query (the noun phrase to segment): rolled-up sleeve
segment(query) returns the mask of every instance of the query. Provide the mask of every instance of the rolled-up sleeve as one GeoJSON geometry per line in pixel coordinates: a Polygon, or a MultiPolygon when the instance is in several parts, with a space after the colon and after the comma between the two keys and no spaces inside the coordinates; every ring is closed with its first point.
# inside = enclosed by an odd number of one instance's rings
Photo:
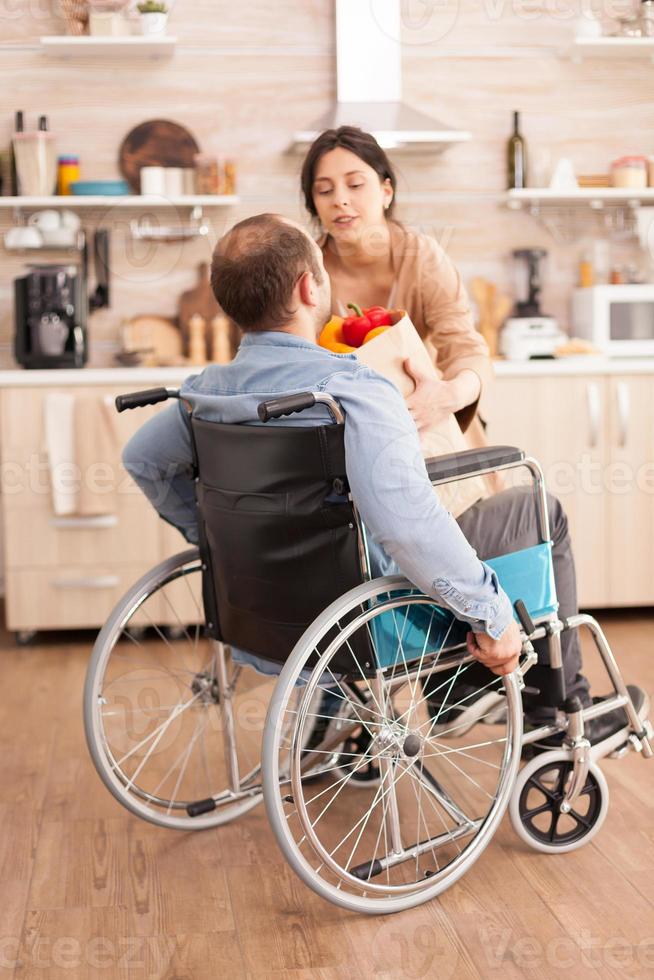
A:
{"type": "Polygon", "coordinates": [[[399,393],[390,382],[368,369],[362,368],[354,373],[338,373],[329,378],[325,388],[341,402],[346,413],[345,440],[347,473],[351,491],[369,534],[396,563],[409,580],[470,625],[473,630],[497,638],[504,632],[513,615],[510,601],[502,589],[494,570],[479,559],[455,520],[440,502],[428,476],[416,428],[399,393]]]}
{"type": "Polygon", "coordinates": [[[470,369],[478,375],[481,385],[480,394],[477,400],[455,414],[461,428],[464,432],[474,417],[485,390],[494,377],[487,342],[476,329],[471,304],[458,270],[441,247],[434,239],[424,236],[424,246],[421,250],[421,291],[424,321],[427,327],[427,337],[437,352],[437,364],[445,380],[452,380],[463,370],[470,369]]]}

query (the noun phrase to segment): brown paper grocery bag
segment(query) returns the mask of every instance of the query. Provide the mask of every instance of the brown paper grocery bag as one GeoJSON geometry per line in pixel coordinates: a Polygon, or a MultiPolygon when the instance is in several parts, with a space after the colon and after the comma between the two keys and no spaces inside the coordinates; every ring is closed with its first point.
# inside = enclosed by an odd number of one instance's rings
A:
{"type": "MultiPolygon", "coordinates": [[[[426,373],[431,373],[435,378],[439,376],[426,348],[407,314],[397,310],[398,319],[394,326],[354,351],[359,360],[393,382],[405,399],[416,389],[414,382],[404,369],[403,362],[409,357],[426,373]]],[[[469,448],[454,415],[450,416],[421,434],[421,446],[425,458],[463,451],[469,448]]],[[[456,517],[478,500],[490,495],[481,476],[469,479],[448,483],[435,488],[443,505],[456,517]]]]}

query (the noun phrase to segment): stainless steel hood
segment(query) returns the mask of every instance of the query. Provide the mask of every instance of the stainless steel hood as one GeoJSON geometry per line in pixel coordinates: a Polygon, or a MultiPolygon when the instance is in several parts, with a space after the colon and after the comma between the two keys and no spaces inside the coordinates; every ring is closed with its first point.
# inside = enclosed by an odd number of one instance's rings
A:
{"type": "Polygon", "coordinates": [[[337,82],[337,102],[330,110],[306,129],[295,133],[293,148],[301,153],[324,129],[353,124],[371,133],[385,149],[440,152],[449,144],[466,141],[471,138],[471,133],[450,127],[402,103],[400,0],[335,0],[336,14],[337,82]]]}

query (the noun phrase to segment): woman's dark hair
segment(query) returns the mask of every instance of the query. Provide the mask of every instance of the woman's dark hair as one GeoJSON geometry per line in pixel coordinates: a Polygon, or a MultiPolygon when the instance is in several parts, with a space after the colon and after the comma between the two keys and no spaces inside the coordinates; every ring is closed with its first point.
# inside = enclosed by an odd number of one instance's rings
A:
{"type": "Polygon", "coordinates": [[[386,213],[391,218],[394,206],[397,180],[392,166],[385,152],[372,135],[354,126],[342,126],[336,129],[328,129],[318,136],[309,149],[303,163],[301,174],[301,187],[306,208],[313,217],[318,217],[313,198],[313,187],[317,165],[324,155],[337,147],[341,147],[353,153],[372,168],[378,175],[381,181],[390,180],[394,195],[386,213]]]}

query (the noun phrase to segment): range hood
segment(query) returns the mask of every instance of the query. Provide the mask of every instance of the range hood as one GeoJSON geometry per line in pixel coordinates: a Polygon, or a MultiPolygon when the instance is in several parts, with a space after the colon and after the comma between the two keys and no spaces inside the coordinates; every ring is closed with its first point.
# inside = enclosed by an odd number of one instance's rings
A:
{"type": "Polygon", "coordinates": [[[470,140],[472,134],[448,126],[402,103],[400,0],[336,0],[337,103],[307,129],[294,133],[293,149],[302,152],[323,130],[344,125],[358,126],[372,133],[384,149],[440,152],[449,144],[470,140]]]}

